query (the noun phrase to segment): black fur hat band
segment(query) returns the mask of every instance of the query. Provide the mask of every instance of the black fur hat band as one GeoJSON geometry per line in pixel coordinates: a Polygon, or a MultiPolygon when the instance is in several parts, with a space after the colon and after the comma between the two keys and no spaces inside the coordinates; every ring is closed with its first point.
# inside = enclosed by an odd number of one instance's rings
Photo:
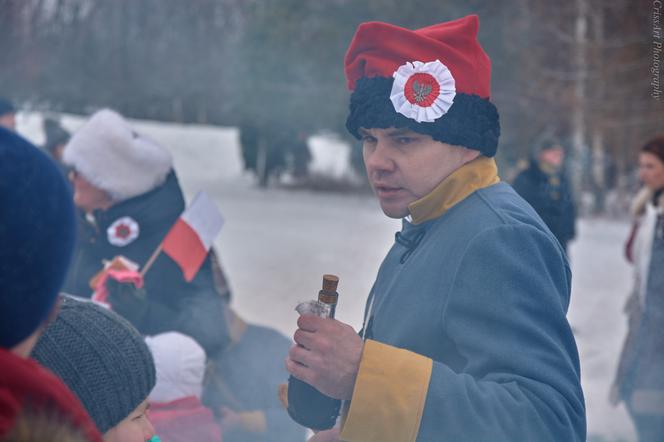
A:
{"type": "Polygon", "coordinates": [[[346,127],[351,134],[359,139],[359,128],[387,128],[392,127],[407,128],[416,132],[430,135],[434,140],[453,145],[462,146],[480,151],[484,156],[493,157],[496,153],[500,132],[499,117],[496,107],[488,100],[476,95],[457,93],[449,110],[445,115],[433,122],[418,122],[397,112],[390,99],[393,79],[388,77],[365,77],[358,80],[350,99],[350,112],[346,122],[346,127]]]}

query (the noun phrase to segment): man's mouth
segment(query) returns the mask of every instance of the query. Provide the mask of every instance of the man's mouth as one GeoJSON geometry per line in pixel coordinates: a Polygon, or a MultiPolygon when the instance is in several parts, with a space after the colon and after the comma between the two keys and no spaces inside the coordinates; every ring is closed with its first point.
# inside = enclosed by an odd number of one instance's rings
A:
{"type": "Polygon", "coordinates": [[[400,192],[403,189],[400,187],[395,187],[383,185],[374,185],[374,187],[376,194],[380,197],[388,197],[393,196],[400,192]]]}

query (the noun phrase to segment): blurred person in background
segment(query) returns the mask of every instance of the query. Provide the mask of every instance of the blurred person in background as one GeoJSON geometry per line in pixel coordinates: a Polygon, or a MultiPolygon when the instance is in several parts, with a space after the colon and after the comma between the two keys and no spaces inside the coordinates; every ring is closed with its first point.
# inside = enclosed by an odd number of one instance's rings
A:
{"type": "Polygon", "coordinates": [[[12,102],[7,99],[0,97],[0,126],[10,130],[15,131],[16,129],[16,110],[12,102]]]}
{"type": "Polygon", "coordinates": [[[68,185],[53,163],[44,153],[12,131],[0,127],[0,385],[0,441],[15,442],[72,442],[76,441],[101,442],[101,435],[77,398],[55,375],[28,357],[42,332],[57,310],[57,296],[64,280],[73,250],[75,238],[75,213],[68,185]]]}
{"type": "Polygon", "coordinates": [[[576,209],[571,187],[566,177],[564,168],[565,160],[565,151],[560,141],[550,138],[546,138],[541,141],[533,152],[527,169],[523,170],[514,180],[513,187],[535,210],[563,247],[567,253],[568,244],[575,236],[576,209]]]}
{"type": "Polygon", "coordinates": [[[632,223],[630,231],[624,245],[624,255],[627,261],[632,264],[634,263],[634,243],[638,230],[639,225],[645,215],[647,204],[652,198],[652,191],[647,186],[643,186],[634,197],[631,203],[629,212],[632,219],[632,223]]]}
{"type": "Polygon", "coordinates": [[[625,308],[628,319],[628,332],[618,366],[617,375],[611,391],[611,401],[615,404],[623,400],[637,430],[639,442],[664,441],[664,133],[648,141],[639,152],[639,176],[647,191],[646,196],[640,195],[634,211],[640,215],[631,250],[634,268],[634,286],[625,308]]]}
{"type": "Polygon", "coordinates": [[[49,153],[58,164],[62,164],[62,157],[65,146],[72,136],[66,129],[65,130],[57,120],[48,117],[43,119],[43,129],[45,136],[44,150],[49,153]]]}
{"type": "Polygon", "coordinates": [[[155,368],[151,353],[143,339],[133,326],[114,312],[91,301],[79,300],[69,296],[62,296],[57,316],[45,330],[32,351],[31,356],[38,362],[52,371],[76,394],[103,435],[104,442],[148,442],[156,435],[148,413],[148,396],[155,384],[155,368]]]}
{"type": "Polygon", "coordinates": [[[191,338],[178,332],[169,332],[144,338],[154,358],[156,371],[156,384],[149,396],[150,404],[150,418],[157,432],[165,442],[222,442],[221,430],[215,419],[213,412],[202,404],[201,400],[206,364],[206,356],[204,350],[191,338]]]}
{"type": "Polygon", "coordinates": [[[96,112],[72,137],[63,150],[63,162],[70,170],[69,175],[74,191],[74,202],[80,210],[78,243],[73,263],[63,291],[81,297],[91,297],[93,291],[91,279],[101,271],[106,262],[114,262],[114,258],[122,256],[125,270],[130,267],[135,277],[129,281],[118,281],[112,278],[107,278],[108,302],[114,310],[127,319],[144,335],[152,335],[170,331],[179,331],[195,339],[205,350],[209,357],[218,354],[228,342],[227,329],[224,318],[225,303],[216,289],[209,254],[194,278],[188,283],[176,262],[166,254],[160,253],[144,277],[143,286],[139,289],[137,266],[144,266],[185,208],[185,200],[168,150],[150,138],[136,132],[122,116],[113,111],[107,109],[96,112]]]}
{"type": "Polygon", "coordinates": [[[219,416],[225,442],[301,442],[305,440],[305,428],[294,422],[290,417],[279,399],[279,386],[289,376],[283,362],[283,355],[287,353],[292,343],[290,339],[271,328],[245,322],[233,309],[227,308],[227,314],[231,343],[219,356],[212,360],[204,397],[204,402],[213,409],[219,416]]]}

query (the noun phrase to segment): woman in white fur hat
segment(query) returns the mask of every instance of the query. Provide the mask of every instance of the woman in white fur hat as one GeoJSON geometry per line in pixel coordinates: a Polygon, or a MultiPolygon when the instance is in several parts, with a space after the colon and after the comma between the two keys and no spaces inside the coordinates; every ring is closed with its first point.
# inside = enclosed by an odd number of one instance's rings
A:
{"type": "MultiPolygon", "coordinates": [[[[103,262],[120,255],[143,266],[185,208],[184,197],[174,170],[170,153],[155,141],[135,131],[123,117],[114,111],[105,109],[97,112],[75,133],[64,149],[63,162],[70,168],[69,177],[73,184],[75,202],[81,213],[78,246],[64,291],[77,296],[88,297],[92,295],[90,280],[103,267],[103,262]]],[[[223,311],[224,302],[215,289],[209,255],[194,279],[188,283],[176,263],[168,256],[161,253],[145,276],[144,291],[136,289],[134,285],[108,280],[109,302],[113,309],[125,317],[143,334],[150,335],[168,331],[179,331],[195,338],[210,356],[222,349],[228,341],[223,311]]]]}

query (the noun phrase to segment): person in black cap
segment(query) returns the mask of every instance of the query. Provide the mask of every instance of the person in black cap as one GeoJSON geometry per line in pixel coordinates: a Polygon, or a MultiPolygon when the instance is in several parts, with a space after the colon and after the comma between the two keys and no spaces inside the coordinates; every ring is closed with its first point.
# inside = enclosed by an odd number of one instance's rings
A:
{"type": "Polygon", "coordinates": [[[576,208],[571,187],[564,172],[565,151],[561,142],[552,138],[546,138],[539,143],[531,156],[529,167],[521,172],[516,178],[513,184],[514,189],[533,207],[566,251],[569,241],[574,240],[575,234],[576,208]]]}
{"type": "Polygon", "coordinates": [[[156,382],[155,368],[151,352],[138,332],[125,320],[110,310],[90,301],[63,296],[57,317],[46,329],[30,355],[37,361],[55,373],[78,397],[103,435],[105,442],[148,442],[155,434],[147,413],[148,397],[156,382]]]}
{"type": "Polygon", "coordinates": [[[8,100],[4,98],[0,97],[0,127],[4,127],[15,132],[16,128],[16,120],[15,118],[16,110],[13,104],[8,100]]]}

